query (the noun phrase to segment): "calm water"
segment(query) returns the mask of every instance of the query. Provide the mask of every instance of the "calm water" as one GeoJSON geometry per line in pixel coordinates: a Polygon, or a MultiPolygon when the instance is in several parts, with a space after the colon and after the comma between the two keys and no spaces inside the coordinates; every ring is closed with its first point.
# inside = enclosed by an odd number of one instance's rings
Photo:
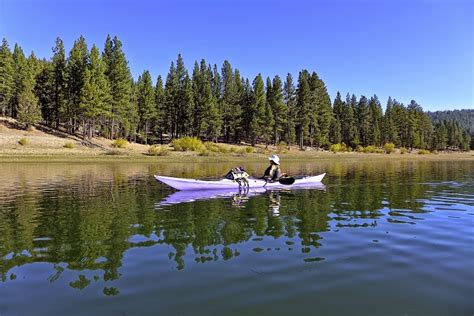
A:
{"type": "MultiPolygon", "coordinates": [[[[67,165],[63,164],[0,164],[0,315],[206,315],[215,314],[238,315],[473,315],[474,308],[474,161],[456,162],[401,162],[367,163],[329,162],[284,163],[284,169],[293,174],[328,174],[324,181],[325,188],[271,191],[248,196],[186,196],[158,183],[151,176],[156,173],[187,177],[216,177],[225,173],[232,164],[168,164],[104,163],[67,165]]],[[[265,164],[246,164],[251,173],[264,169],[265,164]]]]}

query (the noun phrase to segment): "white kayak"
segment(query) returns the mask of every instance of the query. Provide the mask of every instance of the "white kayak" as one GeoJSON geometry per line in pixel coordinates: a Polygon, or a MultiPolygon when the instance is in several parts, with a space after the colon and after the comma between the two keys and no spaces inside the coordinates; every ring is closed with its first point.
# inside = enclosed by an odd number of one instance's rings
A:
{"type": "MultiPolygon", "coordinates": [[[[231,189],[239,189],[239,184],[232,180],[227,179],[217,180],[204,180],[180,178],[154,175],[157,180],[177,190],[208,190],[231,189]]],[[[325,173],[315,176],[309,176],[295,179],[294,183],[290,185],[277,182],[267,182],[262,179],[248,178],[249,188],[265,188],[282,187],[303,186],[321,183],[321,182],[326,174],[325,173]]]]}

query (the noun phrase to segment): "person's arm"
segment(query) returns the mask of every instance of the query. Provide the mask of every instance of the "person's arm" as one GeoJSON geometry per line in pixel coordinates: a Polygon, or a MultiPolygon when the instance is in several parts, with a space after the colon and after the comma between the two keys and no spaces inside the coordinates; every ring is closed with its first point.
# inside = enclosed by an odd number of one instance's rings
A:
{"type": "Polygon", "coordinates": [[[260,178],[264,179],[269,177],[270,176],[271,166],[270,166],[268,167],[267,167],[265,171],[263,176],[260,178]]]}

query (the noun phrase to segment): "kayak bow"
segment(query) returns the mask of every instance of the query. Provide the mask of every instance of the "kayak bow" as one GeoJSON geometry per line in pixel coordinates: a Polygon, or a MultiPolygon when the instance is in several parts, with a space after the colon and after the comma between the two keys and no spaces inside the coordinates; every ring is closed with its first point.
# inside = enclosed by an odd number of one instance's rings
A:
{"type": "MultiPolygon", "coordinates": [[[[226,179],[218,180],[202,180],[181,178],[162,176],[155,175],[155,179],[177,190],[207,190],[230,189],[239,189],[239,184],[235,181],[226,179]]],[[[326,174],[325,173],[315,176],[311,176],[295,179],[294,183],[290,185],[277,182],[270,182],[268,183],[262,179],[248,178],[249,188],[267,188],[287,186],[310,185],[320,183],[326,174]]]]}

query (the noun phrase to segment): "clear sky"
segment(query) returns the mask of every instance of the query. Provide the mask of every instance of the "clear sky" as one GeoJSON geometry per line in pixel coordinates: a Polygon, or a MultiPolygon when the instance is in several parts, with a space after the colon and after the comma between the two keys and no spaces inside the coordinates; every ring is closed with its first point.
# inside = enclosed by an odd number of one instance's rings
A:
{"type": "Polygon", "coordinates": [[[0,0],[0,37],[6,37],[10,44],[19,43],[27,54],[33,50],[38,57],[52,57],[51,49],[57,36],[63,38],[67,51],[82,33],[91,47],[94,42],[102,50],[107,34],[116,35],[122,40],[131,70],[135,78],[145,69],[149,69],[155,79],[159,74],[166,76],[171,61],[176,59],[178,52],[183,54],[187,68],[191,71],[194,60],[203,58],[220,66],[226,58],[242,75],[251,79],[260,72],[265,76],[279,75],[283,78],[289,71],[296,79],[299,70],[304,68],[317,72],[325,82],[332,99],[339,90],[344,96],[347,92],[368,96],[377,94],[384,105],[389,95],[406,104],[413,98],[427,110],[474,108],[474,0],[289,0],[285,1],[255,0],[171,0],[167,1],[137,0],[0,0]]]}

